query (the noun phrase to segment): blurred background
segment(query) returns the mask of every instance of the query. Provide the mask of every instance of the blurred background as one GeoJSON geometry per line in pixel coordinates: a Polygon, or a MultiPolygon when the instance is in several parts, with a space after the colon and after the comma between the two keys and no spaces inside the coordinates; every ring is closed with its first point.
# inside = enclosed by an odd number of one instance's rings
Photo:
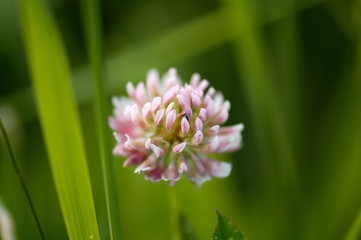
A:
{"type": "MultiPolygon", "coordinates": [[[[231,101],[230,117],[226,125],[242,122],[245,126],[243,148],[236,153],[220,156],[221,160],[231,161],[234,167],[228,179],[214,179],[198,189],[185,179],[176,184],[181,210],[191,223],[198,240],[210,239],[216,223],[215,208],[227,216],[243,230],[248,239],[343,239],[355,221],[361,206],[361,38],[361,1],[313,0],[234,0],[170,1],[160,0],[138,1],[120,1],[102,0],[101,8],[107,77],[107,88],[110,114],[111,96],[125,94],[125,84],[129,81],[136,83],[144,80],[148,70],[155,67],[163,74],[171,67],[176,67],[183,81],[189,81],[192,72],[198,72],[231,101]]],[[[66,232],[57,198],[39,123],[27,65],[16,0],[0,0],[0,114],[4,121],[45,232],[48,239],[67,239],[66,232]]],[[[93,91],[89,73],[80,5],[77,1],[63,0],[46,0],[65,44],[73,75],[75,93],[81,118],[99,226],[103,239],[107,239],[105,199],[94,128],[93,91]]],[[[145,181],[142,176],[133,174],[133,168],[122,168],[123,158],[115,159],[124,239],[171,239],[170,227],[169,186],[164,182],[156,184],[145,181]]],[[[0,140],[0,197],[14,218],[18,239],[41,239],[1,135],[0,140]]]]}

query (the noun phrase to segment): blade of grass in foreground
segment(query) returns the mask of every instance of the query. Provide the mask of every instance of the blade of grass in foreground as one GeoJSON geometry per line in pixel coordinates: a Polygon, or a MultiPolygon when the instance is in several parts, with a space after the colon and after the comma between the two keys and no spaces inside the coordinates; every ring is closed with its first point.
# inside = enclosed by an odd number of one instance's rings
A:
{"type": "MultiPolygon", "coordinates": [[[[0,116],[0,125],[1,131],[4,137],[10,156],[11,159],[17,175],[24,191],[28,202],[30,206],[33,215],[40,233],[42,239],[46,239],[43,231],[33,203],[31,199],[30,194],[27,187],[19,166],[16,160],[15,155],[13,150],[7,133],[1,118],[0,116]]],[[[1,205],[1,200],[0,202],[0,207],[1,205]]]]}
{"type": "Polygon", "coordinates": [[[105,99],[106,101],[105,80],[105,73],[103,57],[102,40],[102,32],[100,22],[100,9],[98,0],[81,0],[83,14],[88,52],[88,57],[90,62],[95,91],[95,108],[97,133],[99,145],[100,158],[102,169],[108,217],[108,224],[111,239],[121,239],[120,222],[120,213],[115,177],[112,153],[110,145],[109,130],[107,122],[107,116],[108,114],[105,99]]]}
{"type": "Polygon", "coordinates": [[[70,72],[62,43],[59,35],[46,8],[41,0],[20,0],[20,11],[22,23],[22,27],[28,58],[29,67],[31,72],[43,133],[60,204],[67,230],[70,239],[99,239],[99,233],[96,218],[90,181],[79,119],[71,87],[70,72]]]}

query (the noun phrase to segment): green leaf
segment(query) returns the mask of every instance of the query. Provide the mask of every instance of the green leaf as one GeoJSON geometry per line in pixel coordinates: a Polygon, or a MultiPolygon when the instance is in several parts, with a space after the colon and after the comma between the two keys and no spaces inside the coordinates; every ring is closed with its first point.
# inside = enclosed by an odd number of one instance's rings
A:
{"type": "Polygon", "coordinates": [[[213,235],[213,240],[244,240],[244,236],[240,229],[235,225],[228,219],[217,211],[218,218],[218,222],[214,232],[213,235]]]}
{"type": "Polygon", "coordinates": [[[25,45],[39,112],[41,124],[49,158],[51,168],[61,208],[68,234],[70,239],[99,239],[99,233],[96,218],[89,175],[80,123],[71,86],[70,72],[61,39],[49,14],[42,1],[38,0],[20,0],[20,12],[25,45]]]}

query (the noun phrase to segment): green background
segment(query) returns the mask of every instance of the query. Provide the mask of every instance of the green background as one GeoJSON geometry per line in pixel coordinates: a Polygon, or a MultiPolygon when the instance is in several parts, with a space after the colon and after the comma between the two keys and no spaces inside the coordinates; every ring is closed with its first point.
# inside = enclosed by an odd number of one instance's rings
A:
{"type": "MultiPolygon", "coordinates": [[[[112,95],[125,95],[125,83],[144,81],[146,72],[155,67],[162,73],[175,66],[183,81],[188,81],[193,72],[198,72],[205,78],[231,102],[230,118],[225,125],[235,124],[241,122],[245,124],[243,148],[238,152],[221,156],[220,159],[233,162],[233,171],[228,179],[214,179],[198,189],[183,178],[175,187],[179,200],[180,209],[190,221],[198,239],[210,239],[217,219],[216,208],[243,229],[248,239],[343,239],[356,219],[361,205],[361,75],[360,32],[361,5],[359,1],[308,0],[176,1],[155,0],[145,1],[116,1],[100,0],[107,76],[108,105],[112,95]]],[[[48,239],[66,239],[67,235],[60,210],[38,119],[23,42],[17,0],[0,0],[0,114],[6,126],[43,227],[48,239]]],[[[80,1],[60,0],[47,0],[47,4],[63,39],[73,74],[74,85],[86,148],[96,210],[101,236],[107,240],[105,199],[97,148],[93,107],[93,89],[87,65],[86,42],[82,21],[80,1]]],[[[128,239],[171,239],[169,186],[164,182],[154,184],[133,173],[134,169],[122,167],[123,158],[117,157],[115,163],[123,238],[128,239]]],[[[41,239],[1,135],[0,140],[0,197],[13,215],[18,239],[41,239]]]]}

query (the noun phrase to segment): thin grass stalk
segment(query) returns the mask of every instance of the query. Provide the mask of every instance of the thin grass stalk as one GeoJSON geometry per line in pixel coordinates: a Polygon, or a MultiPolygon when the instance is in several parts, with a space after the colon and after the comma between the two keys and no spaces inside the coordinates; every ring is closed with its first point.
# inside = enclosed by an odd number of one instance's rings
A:
{"type": "Polygon", "coordinates": [[[39,218],[36,212],[35,207],[31,198],[29,191],[27,187],[22,173],[20,169],[20,167],[17,161],[9,138],[6,130],[3,124],[1,117],[0,118],[0,127],[5,140],[6,145],[9,153],[12,164],[15,170],[17,176],[20,182],[27,199],[28,202],[33,216],[35,220],[37,226],[42,239],[45,240],[45,235],[43,230],[41,226],[39,218]]]}
{"type": "Polygon", "coordinates": [[[82,0],[81,3],[83,14],[87,44],[88,53],[95,93],[95,114],[99,148],[103,179],[106,198],[106,202],[108,219],[108,223],[111,239],[121,239],[120,212],[116,183],[115,178],[113,158],[111,152],[109,133],[109,128],[107,124],[107,116],[108,114],[106,101],[107,97],[105,89],[106,77],[104,65],[102,33],[100,11],[100,5],[98,0],[82,0]]]}

